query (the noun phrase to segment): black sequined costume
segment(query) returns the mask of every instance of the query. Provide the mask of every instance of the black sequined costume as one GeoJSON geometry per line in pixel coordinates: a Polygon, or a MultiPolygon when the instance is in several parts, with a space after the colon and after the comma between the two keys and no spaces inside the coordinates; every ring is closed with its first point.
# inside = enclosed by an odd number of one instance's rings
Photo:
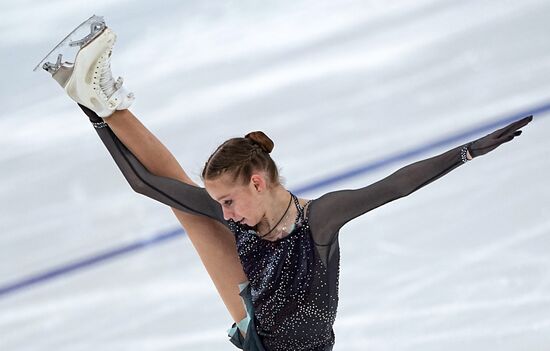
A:
{"type": "Polygon", "coordinates": [[[442,176],[465,162],[465,147],[461,146],[434,157],[408,165],[382,180],[361,189],[331,192],[309,203],[305,211],[295,199],[299,214],[296,227],[288,236],[274,242],[261,239],[252,228],[230,221],[224,221],[221,206],[209,196],[205,189],[192,186],[176,180],[151,174],[121,142],[105,123],[90,110],[83,108],[94,124],[99,135],[122,172],[134,190],[177,209],[215,219],[227,225],[236,236],[238,251],[244,270],[250,280],[255,324],[266,350],[273,351],[307,350],[314,351],[331,350],[334,343],[333,324],[335,320],[338,301],[339,252],[338,235],[340,228],[350,220],[384,204],[409,194],[442,176]]]}
{"type": "Polygon", "coordinates": [[[335,319],[338,299],[337,289],[339,261],[338,255],[334,255],[330,261],[325,263],[316,249],[306,214],[295,196],[292,194],[298,214],[294,230],[287,236],[276,241],[262,240],[252,228],[229,221],[229,227],[236,237],[237,247],[240,259],[251,286],[257,332],[262,338],[264,346],[269,350],[324,350],[335,342],[332,327],[335,319]]]}

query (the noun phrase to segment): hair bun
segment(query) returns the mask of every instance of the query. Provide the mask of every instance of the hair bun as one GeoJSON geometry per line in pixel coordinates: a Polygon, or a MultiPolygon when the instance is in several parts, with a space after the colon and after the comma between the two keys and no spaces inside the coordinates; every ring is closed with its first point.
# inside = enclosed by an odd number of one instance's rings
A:
{"type": "Polygon", "coordinates": [[[272,140],[264,133],[260,131],[249,132],[245,137],[245,138],[249,139],[256,144],[260,146],[263,151],[269,154],[273,150],[274,146],[274,144],[272,140]]]}

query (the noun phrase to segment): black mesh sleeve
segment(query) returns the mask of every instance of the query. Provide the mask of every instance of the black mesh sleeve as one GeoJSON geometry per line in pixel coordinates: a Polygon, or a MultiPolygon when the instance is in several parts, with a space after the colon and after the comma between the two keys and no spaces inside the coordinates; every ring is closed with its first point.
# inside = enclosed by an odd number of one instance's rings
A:
{"type": "Polygon", "coordinates": [[[345,190],[328,193],[310,203],[309,220],[315,242],[320,245],[328,245],[332,243],[336,235],[342,226],[349,221],[369,211],[394,200],[408,195],[448,173],[463,163],[461,153],[462,145],[437,156],[405,166],[389,176],[373,184],[360,189],[352,190],[345,190]]]}
{"type": "Polygon", "coordinates": [[[228,224],[224,219],[222,210],[219,204],[209,196],[205,189],[184,183],[178,180],[165,177],[157,176],[149,172],[146,168],[123,144],[103,120],[92,111],[83,106],[79,105],[89,118],[96,128],[97,133],[126,179],[134,191],[156,200],[169,206],[188,213],[206,216],[217,220],[226,225],[228,224]]]}

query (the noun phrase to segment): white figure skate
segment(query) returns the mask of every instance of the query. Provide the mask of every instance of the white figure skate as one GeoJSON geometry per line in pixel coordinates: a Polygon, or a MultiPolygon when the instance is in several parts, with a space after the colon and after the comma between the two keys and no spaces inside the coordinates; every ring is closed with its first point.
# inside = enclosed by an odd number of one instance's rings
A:
{"type": "Polygon", "coordinates": [[[116,110],[127,109],[132,103],[135,96],[122,87],[123,80],[120,76],[115,82],[112,76],[110,65],[110,60],[112,48],[116,40],[116,34],[105,25],[103,18],[94,15],[80,25],[58,44],[34,69],[36,71],[41,64],[43,69],[51,73],[53,78],[63,87],[71,99],[91,109],[100,117],[108,117],[116,110]],[[55,64],[49,61],[56,55],[55,64]],[[70,60],[71,55],[74,55],[74,60],[70,60]],[[68,56],[70,61],[64,61],[68,56]]]}

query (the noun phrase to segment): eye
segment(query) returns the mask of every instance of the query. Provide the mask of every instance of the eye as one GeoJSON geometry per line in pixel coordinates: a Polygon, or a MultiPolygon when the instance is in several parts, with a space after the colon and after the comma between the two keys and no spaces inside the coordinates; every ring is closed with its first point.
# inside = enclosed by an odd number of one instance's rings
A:
{"type": "Polygon", "coordinates": [[[223,203],[223,205],[227,207],[231,205],[232,205],[233,201],[234,200],[224,200],[223,203]]]}

